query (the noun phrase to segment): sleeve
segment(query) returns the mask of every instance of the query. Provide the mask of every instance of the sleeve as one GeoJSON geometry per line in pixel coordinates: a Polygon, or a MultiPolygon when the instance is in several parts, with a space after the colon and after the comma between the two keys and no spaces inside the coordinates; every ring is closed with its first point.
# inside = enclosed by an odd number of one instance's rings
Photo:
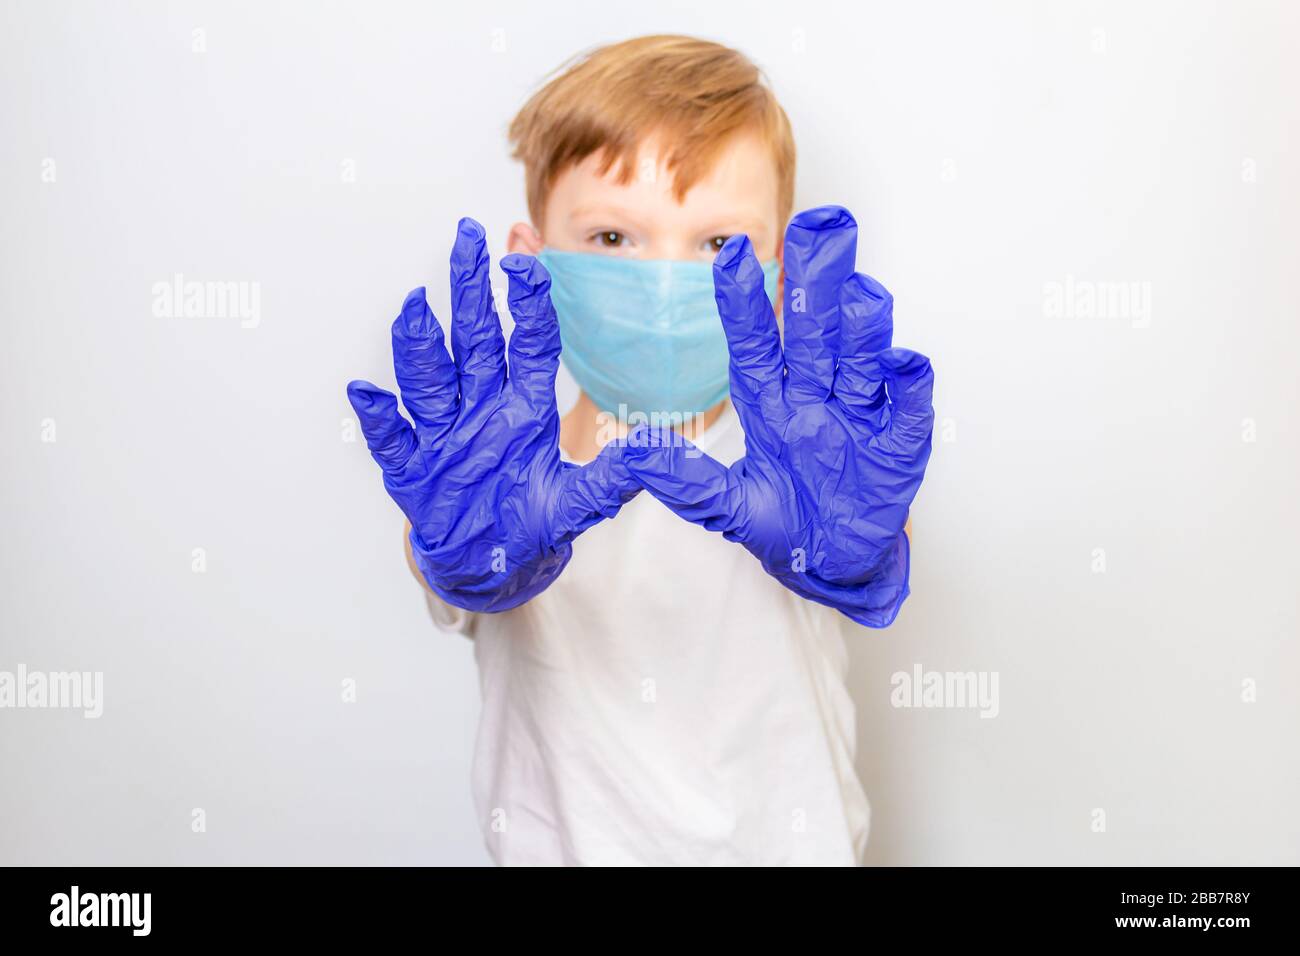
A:
{"type": "Polygon", "coordinates": [[[426,587],[422,587],[429,613],[434,624],[443,631],[460,634],[471,640],[474,636],[474,628],[478,617],[478,613],[453,606],[436,595],[426,587]]]}

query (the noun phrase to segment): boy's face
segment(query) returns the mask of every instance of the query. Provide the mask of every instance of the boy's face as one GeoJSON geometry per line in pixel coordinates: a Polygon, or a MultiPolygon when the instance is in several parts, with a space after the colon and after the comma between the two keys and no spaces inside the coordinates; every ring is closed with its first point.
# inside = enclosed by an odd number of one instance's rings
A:
{"type": "Polygon", "coordinates": [[[770,149],[755,136],[741,133],[723,149],[714,165],[692,186],[680,203],[673,194],[671,173],[663,166],[658,142],[652,138],[642,144],[630,183],[616,182],[617,166],[602,177],[598,172],[601,156],[598,152],[559,173],[547,201],[541,230],[520,222],[511,229],[508,251],[535,254],[544,246],[560,251],[592,253],[633,258],[711,261],[729,236],[741,233],[748,235],[761,262],[781,255],[777,175],[770,149]]]}

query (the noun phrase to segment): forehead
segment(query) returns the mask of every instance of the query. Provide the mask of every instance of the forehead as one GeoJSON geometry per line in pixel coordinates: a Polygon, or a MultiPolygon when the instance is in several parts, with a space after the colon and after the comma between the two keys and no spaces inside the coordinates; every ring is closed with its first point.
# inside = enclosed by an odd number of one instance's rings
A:
{"type": "Polygon", "coordinates": [[[671,171],[666,166],[660,141],[652,136],[643,141],[634,160],[630,181],[618,182],[620,170],[617,164],[603,175],[598,170],[605,155],[598,151],[559,173],[547,198],[546,215],[547,222],[611,215],[631,217],[645,228],[709,228],[720,220],[756,220],[764,222],[777,219],[778,177],[770,148],[758,137],[747,133],[733,137],[719,152],[716,159],[679,202],[673,190],[674,183],[671,171]]]}

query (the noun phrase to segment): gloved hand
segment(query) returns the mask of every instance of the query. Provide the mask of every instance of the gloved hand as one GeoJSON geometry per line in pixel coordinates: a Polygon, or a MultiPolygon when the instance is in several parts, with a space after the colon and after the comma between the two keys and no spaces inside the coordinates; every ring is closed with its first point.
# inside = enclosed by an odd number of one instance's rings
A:
{"type": "MultiPolygon", "coordinates": [[[[572,539],[602,518],[612,517],[641,487],[622,463],[626,445],[611,442],[594,461],[583,467],[561,461],[558,448],[559,421],[554,386],[562,344],[546,271],[534,258],[510,254],[500,264],[509,277],[508,303],[517,323],[507,351],[493,301],[484,229],[469,218],[461,220],[451,257],[453,359],[445,347],[442,329],[426,303],[424,287],[410,292],[392,328],[394,363],[403,401],[415,428],[401,416],[395,395],[362,380],[349,383],[348,394],[372,454],[383,471],[385,488],[412,524],[410,538],[415,560],[431,589],[450,604],[475,611],[501,611],[520,605],[548,587],[570,560],[572,539]]],[[[642,469],[654,471],[649,459],[642,469]]]]}
{"type": "Polygon", "coordinates": [[[679,441],[626,463],[648,490],[682,516],[745,546],[772,576],[803,597],[835,608],[861,624],[881,628],[892,622],[908,592],[909,547],[904,530],[910,505],[921,483],[931,447],[933,372],[925,356],[891,347],[893,298],[874,279],[854,273],[857,227],[847,210],[829,205],[798,214],[787,229],[784,264],[784,345],[763,284],[764,275],[747,236],[732,236],[714,261],[715,294],[729,345],[731,396],[746,437],[746,455],[729,468],[679,441]]]}

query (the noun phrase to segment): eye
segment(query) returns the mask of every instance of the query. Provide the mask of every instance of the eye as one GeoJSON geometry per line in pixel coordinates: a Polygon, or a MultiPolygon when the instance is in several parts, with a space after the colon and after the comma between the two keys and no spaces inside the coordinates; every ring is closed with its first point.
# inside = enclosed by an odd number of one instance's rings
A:
{"type": "Polygon", "coordinates": [[[725,244],[731,237],[728,235],[720,235],[710,238],[706,243],[706,247],[710,252],[715,254],[721,250],[725,244]]]}
{"type": "Polygon", "coordinates": [[[604,248],[620,248],[625,244],[626,238],[622,233],[610,230],[611,231],[602,231],[593,235],[591,239],[604,248]]]}

